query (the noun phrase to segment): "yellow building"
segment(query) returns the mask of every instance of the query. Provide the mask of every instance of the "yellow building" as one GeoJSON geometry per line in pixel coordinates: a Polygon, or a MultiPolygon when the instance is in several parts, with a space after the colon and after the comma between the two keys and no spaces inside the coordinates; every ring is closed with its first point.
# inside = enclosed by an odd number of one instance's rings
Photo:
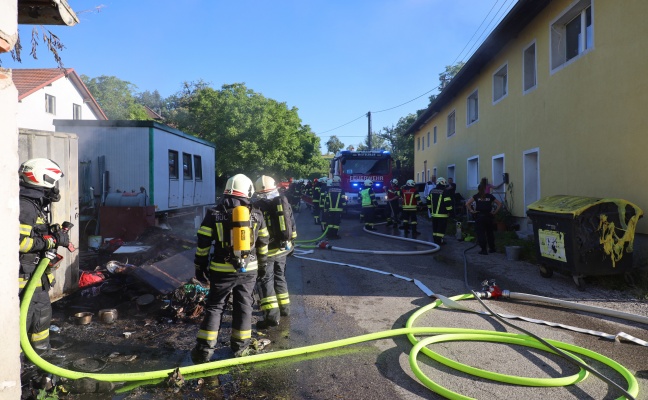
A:
{"type": "MultiPolygon", "coordinates": [[[[527,206],[538,199],[555,195],[566,195],[621,198],[632,202],[644,210],[648,209],[648,114],[641,107],[648,104],[648,25],[648,0],[520,0],[406,133],[414,135],[416,181],[421,182],[433,175],[454,178],[459,192],[466,198],[474,194],[482,176],[497,185],[502,182],[503,173],[508,172],[511,184],[503,186],[499,195],[513,201],[513,213],[525,228],[527,206]]],[[[641,219],[636,233],[648,233],[648,219],[641,219]]]]}

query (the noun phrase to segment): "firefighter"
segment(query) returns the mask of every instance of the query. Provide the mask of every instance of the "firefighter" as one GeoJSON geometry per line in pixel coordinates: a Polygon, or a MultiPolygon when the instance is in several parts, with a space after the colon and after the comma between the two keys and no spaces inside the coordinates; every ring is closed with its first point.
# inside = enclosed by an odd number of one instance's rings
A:
{"type": "Polygon", "coordinates": [[[338,233],[342,216],[343,209],[346,205],[346,195],[340,186],[341,182],[341,178],[339,176],[335,176],[328,181],[329,186],[324,199],[324,213],[326,224],[328,229],[327,234],[327,239],[339,239],[340,237],[338,233]]]}
{"type": "Polygon", "coordinates": [[[453,210],[453,200],[445,178],[439,177],[436,181],[436,187],[431,190],[427,198],[427,203],[432,219],[433,235],[434,243],[440,245],[446,243],[444,239],[447,226],[447,221],[453,210]]]}
{"type": "Polygon", "coordinates": [[[375,219],[375,209],[378,205],[375,196],[374,192],[372,188],[373,184],[373,180],[365,180],[364,184],[364,188],[359,192],[361,199],[361,214],[364,220],[364,228],[371,231],[375,231],[376,229],[374,225],[375,219]]]}
{"type": "Polygon", "coordinates": [[[314,218],[314,224],[320,225],[320,207],[319,202],[320,200],[321,188],[319,180],[316,177],[313,181],[312,196],[312,207],[313,207],[312,211],[314,218]]]}
{"type": "Polygon", "coordinates": [[[197,233],[197,246],[195,257],[196,277],[200,280],[209,279],[210,288],[205,308],[205,316],[200,326],[197,336],[197,343],[190,354],[194,363],[208,362],[215,351],[222,316],[229,294],[233,295],[232,329],[230,345],[235,357],[245,356],[255,352],[250,346],[251,336],[251,322],[253,302],[253,292],[257,278],[259,268],[266,269],[269,235],[262,212],[251,205],[250,199],[254,192],[253,183],[248,177],[242,174],[238,174],[228,179],[221,202],[205,216],[197,233]],[[213,253],[210,259],[210,250],[213,244],[213,253]]]}
{"type": "Polygon", "coordinates": [[[264,319],[256,323],[257,329],[265,329],[279,325],[280,316],[287,316],[290,312],[290,301],[285,272],[287,255],[292,251],[293,243],[297,236],[296,224],[289,200],[278,192],[273,178],[263,175],[255,181],[256,199],[253,205],[262,211],[269,234],[268,261],[266,268],[260,268],[258,278],[261,288],[261,294],[260,307],[264,315],[264,319]]]}
{"type": "Polygon", "coordinates": [[[320,211],[319,215],[320,217],[319,219],[322,231],[322,232],[326,232],[327,224],[324,217],[324,201],[327,195],[328,187],[328,181],[329,181],[327,177],[322,177],[319,181],[320,185],[319,200],[320,211]]]}
{"type": "MultiPolygon", "coordinates": [[[[19,294],[22,299],[24,288],[34,272],[44,251],[50,250],[55,251],[57,247],[66,247],[73,252],[75,247],[70,244],[66,229],[53,229],[56,225],[50,226],[49,221],[50,204],[60,201],[61,197],[56,184],[64,175],[60,168],[54,161],[44,158],[35,158],[22,163],[19,170],[20,184],[19,198],[20,210],[19,218],[20,228],[19,251],[19,294]]],[[[49,331],[52,315],[52,309],[49,294],[49,290],[53,284],[53,274],[46,273],[42,275],[41,280],[37,285],[30,302],[26,323],[28,336],[35,351],[39,354],[46,354],[50,351],[49,331]]]]}
{"type": "Polygon", "coordinates": [[[419,234],[417,227],[418,224],[417,219],[417,210],[421,203],[420,195],[415,186],[415,181],[411,179],[406,182],[406,185],[401,188],[402,202],[403,211],[402,212],[403,225],[400,227],[408,234],[411,226],[413,236],[419,234]]]}
{"type": "Polygon", "coordinates": [[[400,188],[398,185],[398,179],[391,179],[390,186],[387,191],[387,200],[388,210],[389,214],[387,218],[387,226],[388,228],[393,225],[396,228],[399,224],[399,214],[400,202],[402,197],[400,188]]]}

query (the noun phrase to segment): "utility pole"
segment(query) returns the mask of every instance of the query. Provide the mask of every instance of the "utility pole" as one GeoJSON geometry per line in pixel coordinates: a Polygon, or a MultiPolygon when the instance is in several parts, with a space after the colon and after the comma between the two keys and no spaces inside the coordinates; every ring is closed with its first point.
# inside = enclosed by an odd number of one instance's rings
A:
{"type": "Polygon", "coordinates": [[[368,147],[371,152],[372,149],[372,137],[371,118],[371,113],[370,110],[367,114],[368,120],[368,147]]]}

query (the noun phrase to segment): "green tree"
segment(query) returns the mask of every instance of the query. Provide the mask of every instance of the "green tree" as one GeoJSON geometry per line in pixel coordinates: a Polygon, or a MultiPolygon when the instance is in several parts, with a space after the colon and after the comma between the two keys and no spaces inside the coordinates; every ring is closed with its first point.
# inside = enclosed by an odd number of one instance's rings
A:
{"type": "Polygon", "coordinates": [[[404,135],[405,132],[417,118],[417,114],[410,114],[405,117],[400,118],[396,126],[389,127],[385,127],[376,135],[383,139],[388,145],[393,158],[400,161],[402,168],[406,169],[413,168],[414,154],[414,148],[413,135],[404,135]]]}
{"type": "Polygon", "coordinates": [[[337,136],[334,135],[329,138],[330,139],[326,142],[327,150],[330,153],[335,154],[342,149],[345,145],[340,140],[337,136]]]}
{"type": "Polygon", "coordinates": [[[368,137],[362,142],[357,145],[357,151],[364,151],[371,150],[386,149],[387,145],[384,139],[375,133],[371,134],[371,146],[369,145],[369,141],[368,137]]]}
{"type": "Polygon", "coordinates": [[[270,99],[249,89],[242,83],[223,85],[220,90],[215,90],[201,82],[196,83],[186,83],[182,91],[171,98],[170,121],[179,129],[214,143],[217,151],[216,173],[220,184],[235,173],[244,173],[253,178],[261,174],[268,174],[278,180],[290,176],[303,174],[319,165],[319,139],[308,126],[302,125],[296,108],[289,109],[286,104],[270,99]]]}
{"type": "Polygon", "coordinates": [[[146,91],[139,93],[134,97],[137,103],[148,107],[159,114],[162,115],[166,114],[166,99],[165,101],[157,90],[152,91],[154,92],[146,91]]]}
{"type": "Polygon", "coordinates": [[[137,87],[128,81],[124,81],[116,77],[103,75],[96,78],[90,78],[85,75],[81,75],[82,80],[94,97],[110,120],[144,120],[149,118],[143,106],[136,103],[133,93],[137,87]]]}

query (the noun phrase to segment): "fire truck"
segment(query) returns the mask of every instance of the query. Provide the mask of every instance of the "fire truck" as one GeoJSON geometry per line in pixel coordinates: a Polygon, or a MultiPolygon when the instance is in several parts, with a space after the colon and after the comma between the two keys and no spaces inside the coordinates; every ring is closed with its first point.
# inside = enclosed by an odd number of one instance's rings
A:
{"type": "Polygon", "coordinates": [[[359,210],[361,207],[361,200],[358,192],[363,189],[365,180],[373,180],[373,188],[378,203],[378,207],[382,209],[386,206],[386,191],[393,176],[392,166],[393,160],[389,151],[354,151],[344,150],[338,152],[331,161],[330,168],[331,176],[340,176],[341,180],[341,186],[347,196],[347,212],[355,209],[359,210]]]}

